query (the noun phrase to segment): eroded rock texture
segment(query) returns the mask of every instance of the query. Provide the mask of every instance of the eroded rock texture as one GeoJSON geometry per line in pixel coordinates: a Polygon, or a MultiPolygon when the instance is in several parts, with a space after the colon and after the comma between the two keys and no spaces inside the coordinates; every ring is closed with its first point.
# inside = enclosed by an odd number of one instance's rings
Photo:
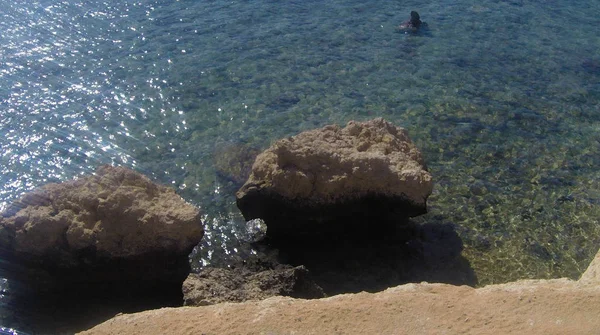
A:
{"type": "Polygon", "coordinates": [[[188,204],[171,189],[155,184],[137,172],[121,167],[102,166],[93,176],[58,184],[49,184],[23,196],[20,200],[11,205],[0,219],[0,235],[3,251],[31,266],[38,266],[42,269],[80,269],[109,268],[108,263],[113,263],[121,273],[113,273],[108,276],[105,272],[87,275],[86,282],[110,279],[120,276],[141,279],[173,276],[170,270],[183,273],[187,271],[173,269],[171,263],[184,263],[192,249],[201,239],[203,232],[199,209],[188,204]],[[134,269],[123,268],[118,265],[123,262],[137,264],[134,269]],[[161,267],[151,263],[162,261],[161,267]]]}
{"type": "Polygon", "coordinates": [[[378,118],[367,122],[350,121],[344,129],[334,125],[301,133],[292,137],[280,140],[256,158],[250,177],[236,195],[238,206],[247,220],[258,218],[264,219],[268,227],[267,234],[273,238],[299,236],[316,232],[336,234],[341,230],[335,223],[342,222],[348,228],[351,224],[368,219],[372,222],[386,221],[377,219],[393,217],[405,218],[426,213],[426,201],[432,190],[432,177],[426,169],[423,158],[404,130],[382,119],[378,118]]]}
{"type": "MultiPolygon", "coordinates": [[[[182,298],[180,287],[190,270],[188,255],[203,236],[203,229],[199,210],[186,202],[171,189],[155,184],[143,175],[123,167],[101,166],[94,175],[58,184],[48,184],[25,195],[9,207],[0,218],[0,276],[9,278],[9,282],[21,288],[11,293],[27,295],[20,303],[27,306],[27,312],[36,313],[33,307],[47,305],[54,311],[68,310],[63,305],[77,306],[74,315],[90,303],[111,304],[122,301],[135,310],[140,298],[154,306],[181,304],[182,298]]],[[[49,311],[39,310],[40,315],[49,311]]]]}
{"type": "Polygon", "coordinates": [[[198,274],[190,274],[183,284],[184,304],[190,306],[197,306],[210,305],[225,302],[242,302],[252,300],[261,300],[275,296],[286,296],[309,299],[325,297],[322,289],[311,280],[307,270],[304,266],[293,267],[289,266],[276,269],[266,269],[255,273],[242,268],[233,269],[215,268],[206,268],[198,274]]]}

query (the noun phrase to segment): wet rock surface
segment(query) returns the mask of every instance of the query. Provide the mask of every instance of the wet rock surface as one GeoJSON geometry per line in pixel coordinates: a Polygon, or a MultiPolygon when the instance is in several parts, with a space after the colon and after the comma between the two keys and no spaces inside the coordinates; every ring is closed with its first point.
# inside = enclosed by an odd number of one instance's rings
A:
{"type": "Polygon", "coordinates": [[[197,306],[210,305],[225,302],[240,302],[252,300],[261,300],[275,296],[285,296],[308,299],[320,298],[325,297],[323,290],[311,280],[308,270],[302,266],[295,267],[287,266],[281,266],[276,269],[265,269],[258,271],[252,271],[246,268],[227,269],[223,268],[207,268],[198,273],[190,274],[183,284],[184,305],[191,306],[197,306]]]}

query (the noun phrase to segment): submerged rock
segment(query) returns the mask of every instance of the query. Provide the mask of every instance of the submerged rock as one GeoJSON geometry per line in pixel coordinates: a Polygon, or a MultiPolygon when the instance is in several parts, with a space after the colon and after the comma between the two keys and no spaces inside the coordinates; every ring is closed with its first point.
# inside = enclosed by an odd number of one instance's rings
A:
{"type": "Polygon", "coordinates": [[[586,58],[581,64],[581,66],[585,72],[589,74],[596,75],[600,74],[600,59],[596,58],[586,58]]]}
{"type": "Polygon", "coordinates": [[[237,184],[236,188],[243,184],[247,179],[250,173],[252,165],[256,157],[260,152],[260,150],[245,143],[231,143],[221,143],[217,144],[213,153],[213,161],[217,174],[223,178],[230,180],[237,184]]]}
{"type": "Polygon", "coordinates": [[[323,128],[304,132],[289,138],[280,140],[256,157],[250,177],[237,193],[237,205],[246,219],[263,218],[268,226],[267,236],[273,238],[289,237],[315,233],[335,234],[340,232],[340,223],[347,231],[353,223],[369,229],[362,218],[376,223],[378,218],[406,218],[426,213],[426,201],[432,190],[432,178],[427,170],[421,153],[410,140],[407,131],[379,118],[365,122],[350,121],[344,129],[334,124],[323,128]]]}

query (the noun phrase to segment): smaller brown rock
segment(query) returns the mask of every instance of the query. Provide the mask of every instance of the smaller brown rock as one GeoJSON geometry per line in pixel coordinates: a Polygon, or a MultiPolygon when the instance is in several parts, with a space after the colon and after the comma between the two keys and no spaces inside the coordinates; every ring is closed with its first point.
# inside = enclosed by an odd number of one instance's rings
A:
{"type": "Polygon", "coordinates": [[[242,269],[207,268],[198,273],[191,273],[183,283],[184,304],[188,306],[197,306],[210,305],[225,302],[241,302],[251,300],[261,300],[275,296],[287,296],[299,298],[320,298],[325,296],[321,288],[310,279],[306,268],[302,266],[296,267],[285,267],[277,269],[264,270],[256,273],[242,269]]]}

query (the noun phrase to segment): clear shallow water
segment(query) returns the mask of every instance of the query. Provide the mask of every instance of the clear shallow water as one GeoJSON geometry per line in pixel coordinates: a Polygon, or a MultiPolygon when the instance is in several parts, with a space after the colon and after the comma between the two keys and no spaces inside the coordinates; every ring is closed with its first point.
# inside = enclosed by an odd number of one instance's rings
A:
{"type": "Polygon", "coordinates": [[[383,117],[405,128],[423,152],[436,183],[429,214],[415,221],[454,224],[465,245],[464,256],[470,261],[482,285],[524,278],[577,277],[600,246],[600,194],[598,168],[600,161],[600,63],[599,4],[593,2],[455,1],[421,2],[299,1],[283,3],[272,1],[0,1],[0,210],[21,194],[44,183],[65,180],[87,173],[104,163],[129,166],[179,190],[180,194],[206,211],[207,234],[204,263],[235,255],[236,237],[244,235],[243,222],[233,203],[236,184],[218,176],[214,163],[224,147],[246,145],[251,148],[263,148],[276,139],[327,124],[383,117]],[[394,27],[408,18],[410,10],[418,10],[430,31],[416,36],[399,33],[394,27]]]}

